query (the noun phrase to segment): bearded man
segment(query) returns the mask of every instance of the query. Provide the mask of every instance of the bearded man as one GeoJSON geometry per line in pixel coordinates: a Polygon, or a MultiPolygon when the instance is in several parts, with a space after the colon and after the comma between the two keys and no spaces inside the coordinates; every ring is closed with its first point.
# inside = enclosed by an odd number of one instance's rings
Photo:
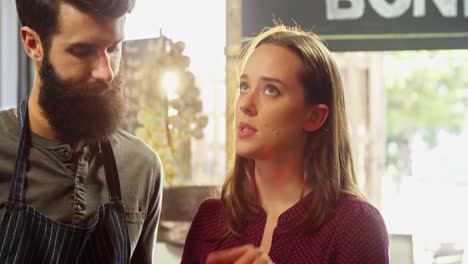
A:
{"type": "Polygon", "coordinates": [[[0,263],[152,263],[157,227],[161,208],[162,188],[162,168],[158,155],[140,140],[120,129],[125,116],[125,102],[122,89],[123,83],[119,69],[125,19],[134,6],[134,0],[16,0],[18,15],[22,26],[20,31],[25,51],[35,64],[36,80],[29,96],[17,108],[0,111],[0,263]]]}

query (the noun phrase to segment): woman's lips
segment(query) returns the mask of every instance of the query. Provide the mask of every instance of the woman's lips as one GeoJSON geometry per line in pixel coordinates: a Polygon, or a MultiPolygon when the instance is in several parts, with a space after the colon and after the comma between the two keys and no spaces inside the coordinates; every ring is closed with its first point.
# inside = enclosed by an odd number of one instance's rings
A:
{"type": "Polygon", "coordinates": [[[251,137],[256,134],[257,130],[252,126],[248,123],[244,122],[240,122],[239,126],[237,127],[239,128],[238,133],[239,138],[247,138],[251,137]]]}

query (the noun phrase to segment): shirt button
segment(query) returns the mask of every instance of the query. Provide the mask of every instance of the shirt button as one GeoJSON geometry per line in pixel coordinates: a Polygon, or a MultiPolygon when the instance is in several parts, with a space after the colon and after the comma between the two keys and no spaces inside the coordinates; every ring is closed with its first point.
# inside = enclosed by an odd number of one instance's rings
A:
{"type": "Polygon", "coordinates": [[[274,244],[274,248],[279,248],[280,247],[280,243],[279,242],[275,242],[274,244]]]}
{"type": "Polygon", "coordinates": [[[83,160],[86,162],[88,162],[90,158],[90,155],[87,153],[86,152],[83,156],[83,160]]]}
{"type": "Polygon", "coordinates": [[[63,162],[69,161],[72,157],[71,152],[68,148],[64,147],[62,147],[55,150],[54,151],[57,157],[63,162]]]}
{"type": "Polygon", "coordinates": [[[286,221],[287,217],[285,215],[281,215],[279,219],[282,223],[283,222],[286,221]]]}
{"type": "Polygon", "coordinates": [[[75,204],[75,210],[80,211],[84,210],[83,209],[83,206],[79,204],[75,204]]]}

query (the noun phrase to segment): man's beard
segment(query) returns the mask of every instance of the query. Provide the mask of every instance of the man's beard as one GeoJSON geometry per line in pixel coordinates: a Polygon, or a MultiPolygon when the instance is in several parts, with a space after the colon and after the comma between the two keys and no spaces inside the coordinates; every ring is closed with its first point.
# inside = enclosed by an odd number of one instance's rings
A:
{"type": "Polygon", "coordinates": [[[121,74],[117,75],[111,83],[100,83],[92,84],[68,82],[60,78],[46,56],[45,57],[39,73],[42,81],[39,94],[39,104],[51,126],[55,129],[60,139],[67,143],[77,143],[81,140],[94,140],[108,136],[116,131],[122,126],[126,111],[126,102],[124,98],[122,90],[123,82],[121,74]],[[91,95],[94,93],[102,90],[106,90],[105,94],[101,95],[91,95]]]}

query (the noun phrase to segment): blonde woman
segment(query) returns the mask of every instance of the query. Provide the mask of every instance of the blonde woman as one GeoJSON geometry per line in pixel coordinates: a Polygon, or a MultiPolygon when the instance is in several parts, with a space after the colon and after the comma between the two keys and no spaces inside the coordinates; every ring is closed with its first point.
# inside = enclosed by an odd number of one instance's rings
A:
{"type": "Polygon", "coordinates": [[[342,82],[336,65],[327,49],[314,34],[280,25],[265,31],[249,42],[242,65],[239,86],[239,95],[236,107],[236,153],[232,170],[223,187],[221,197],[207,199],[201,204],[187,237],[182,263],[388,263],[388,236],[384,222],[378,210],[363,199],[356,186],[347,126],[342,82]]]}

